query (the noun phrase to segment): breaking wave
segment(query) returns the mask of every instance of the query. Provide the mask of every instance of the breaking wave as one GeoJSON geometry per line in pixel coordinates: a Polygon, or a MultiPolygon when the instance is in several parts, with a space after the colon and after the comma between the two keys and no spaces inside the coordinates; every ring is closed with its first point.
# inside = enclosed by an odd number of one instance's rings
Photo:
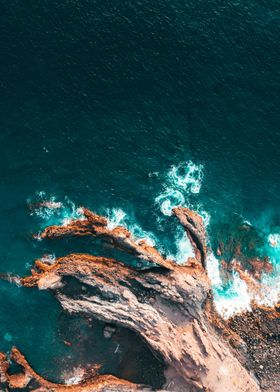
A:
{"type": "Polygon", "coordinates": [[[189,240],[184,231],[181,235],[177,232],[175,238],[177,251],[175,255],[170,255],[169,258],[179,264],[185,264],[190,256],[194,258],[195,256],[192,246],[189,240]]]}
{"type": "Polygon", "coordinates": [[[185,205],[191,208],[192,207],[190,199],[190,196],[197,194],[200,192],[204,175],[202,170],[204,169],[203,165],[197,165],[191,161],[187,161],[179,164],[178,166],[173,165],[167,174],[164,185],[164,189],[160,195],[156,197],[155,201],[160,207],[161,212],[165,215],[168,216],[172,215],[172,209],[177,206],[181,206],[185,205]]]}
{"type": "Polygon", "coordinates": [[[112,209],[107,209],[107,213],[108,223],[107,227],[112,230],[118,226],[122,226],[128,229],[132,234],[137,241],[145,240],[150,246],[156,246],[157,240],[153,233],[143,230],[137,223],[133,222],[129,215],[121,209],[114,208],[112,209]]]}
{"type": "MultiPolygon", "coordinates": [[[[208,255],[206,264],[207,272],[211,282],[215,306],[219,314],[226,319],[236,314],[246,311],[252,311],[251,307],[252,303],[272,307],[278,303],[280,298],[280,250],[278,247],[278,257],[275,257],[276,250],[274,249],[272,254],[267,253],[273,265],[273,271],[269,273],[263,273],[258,285],[258,290],[250,290],[245,281],[241,279],[237,272],[233,271],[230,277],[225,284],[221,279],[219,260],[212,254],[208,255]]],[[[269,244],[271,239],[269,235],[269,244]]]]}
{"type": "MultiPolygon", "coordinates": [[[[156,206],[157,204],[161,212],[164,216],[171,216],[173,208],[179,206],[185,206],[198,212],[202,217],[206,226],[210,223],[210,214],[204,210],[203,206],[197,201],[197,196],[200,192],[202,186],[204,175],[204,166],[201,164],[196,164],[192,161],[187,161],[171,167],[166,176],[163,185],[163,190],[155,199],[156,206]]],[[[191,244],[184,231],[179,225],[176,229],[174,241],[176,246],[176,252],[168,255],[169,258],[175,261],[179,264],[185,263],[189,257],[194,257],[194,253],[191,244]]]]}
{"type": "Polygon", "coordinates": [[[251,310],[251,299],[246,283],[240,279],[239,275],[234,271],[232,275],[232,280],[227,282],[226,284],[223,283],[220,272],[220,264],[218,260],[213,253],[210,253],[207,258],[206,265],[207,273],[211,281],[213,294],[214,302],[216,309],[221,316],[227,319],[235,314],[239,313],[243,311],[247,311],[251,310]]]}
{"type": "Polygon", "coordinates": [[[75,204],[66,196],[63,201],[57,200],[57,196],[48,196],[45,192],[41,191],[36,193],[35,199],[30,199],[27,201],[31,211],[31,215],[35,216],[39,219],[41,224],[41,228],[51,225],[64,225],[68,224],[71,220],[76,219],[83,219],[83,214],[80,208],[77,208],[75,204]]]}
{"type": "MultiPolygon", "coordinates": [[[[274,268],[272,273],[263,273],[259,286],[260,288],[258,292],[254,292],[250,290],[244,280],[242,280],[237,272],[228,273],[228,277],[226,282],[223,281],[220,270],[220,261],[212,252],[208,254],[206,266],[208,275],[212,286],[214,301],[217,310],[222,317],[227,318],[244,311],[250,311],[252,302],[268,306],[273,306],[279,301],[280,285],[280,233],[270,233],[267,238],[267,242],[263,253],[268,256],[272,263],[274,268]]],[[[164,216],[171,216],[173,208],[177,206],[185,206],[197,212],[202,216],[206,227],[210,224],[211,216],[209,212],[205,210],[198,197],[203,184],[204,172],[204,166],[191,161],[187,161],[171,167],[166,176],[163,186],[162,192],[155,198],[155,202],[164,216]]],[[[186,235],[178,227],[175,234],[175,240],[177,252],[168,256],[179,264],[185,263],[188,258],[193,256],[193,251],[190,243],[186,235]]],[[[247,222],[250,226],[253,224],[247,222]]]]}
{"type": "MultiPolygon", "coordinates": [[[[227,318],[244,311],[250,311],[252,302],[267,306],[273,306],[279,301],[280,287],[280,234],[276,231],[269,233],[265,229],[266,239],[264,247],[260,252],[268,256],[273,266],[273,271],[269,273],[263,273],[259,285],[259,289],[256,293],[249,289],[245,281],[241,279],[237,272],[228,272],[226,281],[222,278],[220,262],[213,252],[208,253],[206,264],[207,272],[211,282],[215,307],[222,317],[227,318]]],[[[171,167],[166,176],[161,193],[155,198],[155,202],[158,206],[162,214],[160,220],[172,214],[172,209],[177,206],[185,206],[198,212],[202,217],[206,226],[210,225],[211,217],[209,212],[205,210],[198,197],[203,184],[204,168],[202,164],[197,165],[190,161],[171,167]]],[[[184,264],[190,257],[194,257],[193,249],[182,227],[178,226],[174,234],[175,252],[168,249],[164,252],[157,237],[152,232],[143,230],[135,220],[119,207],[106,210],[108,221],[108,227],[111,231],[118,226],[126,227],[132,234],[137,242],[145,240],[148,244],[157,248],[167,254],[167,258],[171,259],[180,264],[184,264]]],[[[39,218],[41,222],[42,228],[49,225],[61,225],[66,224],[73,219],[83,219],[82,211],[66,196],[61,202],[54,196],[49,197],[45,192],[38,192],[34,201],[29,200],[31,214],[39,218]]],[[[48,255],[45,261],[52,263],[56,256],[48,255]]]]}

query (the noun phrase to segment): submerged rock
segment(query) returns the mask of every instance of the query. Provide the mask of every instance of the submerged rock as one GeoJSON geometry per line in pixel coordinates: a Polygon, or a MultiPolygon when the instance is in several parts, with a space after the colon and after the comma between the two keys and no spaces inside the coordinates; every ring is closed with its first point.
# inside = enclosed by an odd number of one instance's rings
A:
{"type": "Polygon", "coordinates": [[[104,327],[103,334],[106,339],[108,339],[112,338],[113,334],[116,332],[116,328],[114,326],[110,325],[107,325],[104,327]]]}

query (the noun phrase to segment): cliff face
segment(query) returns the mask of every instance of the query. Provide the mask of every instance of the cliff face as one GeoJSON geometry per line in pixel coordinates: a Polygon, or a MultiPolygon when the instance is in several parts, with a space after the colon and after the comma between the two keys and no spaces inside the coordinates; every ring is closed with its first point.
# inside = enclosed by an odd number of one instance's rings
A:
{"type": "MultiPolygon", "coordinates": [[[[213,392],[251,392],[260,391],[259,384],[247,369],[251,362],[244,354],[244,345],[239,336],[216,315],[212,306],[211,287],[204,267],[207,259],[206,234],[201,217],[187,208],[176,208],[173,213],[184,227],[193,247],[196,258],[187,260],[185,266],[180,266],[166,259],[153,247],[143,241],[137,241],[127,229],[120,227],[109,229],[107,220],[83,208],[84,218],[72,221],[67,226],[53,226],[48,228],[41,234],[42,238],[87,235],[100,238],[106,242],[147,262],[151,266],[143,270],[135,270],[115,260],[83,254],[73,254],[57,259],[52,266],[37,259],[31,276],[22,278],[21,282],[24,286],[52,290],[65,311],[90,315],[98,319],[133,330],[142,338],[155,354],[163,358],[166,368],[165,374],[166,380],[164,391],[180,392],[209,391],[213,392]],[[74,278],[76,290],[70,290],[74,278]],[[235,350],[229,342],[234,342],[235,350]]],[[[20,375],[22,380],[33,379],[41,386],[53,391],[66,390],[80,391],[149,390],[141,386],[132,384],[111,376],[95,376],[84,385],[70,387],[52,384],[44,380],[33,371],[18,351],[14,351],[13,358],[16,362],[23,364],[24,372],[20,375]]],[[[12,387],[14,382],[8,374],[4,355],[2,355],[2,378],[12,387]]]]}

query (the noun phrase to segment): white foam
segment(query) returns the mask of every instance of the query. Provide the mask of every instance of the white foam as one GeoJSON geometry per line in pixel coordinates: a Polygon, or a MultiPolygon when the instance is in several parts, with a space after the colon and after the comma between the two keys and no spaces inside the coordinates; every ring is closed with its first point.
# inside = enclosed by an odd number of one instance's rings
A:
{"type": "Polygon", "coordinates": [[[212,253],[207,258],[206,266],[207,268],[207,273],[211,281],[215,306],[219,314],[226,319],[244,311],[251,311],[251,305],[253,302],[257,304],[272,307],[278,303],[280,299],[280,264],[276,264],[272,273],[263,273],[258,290],[250,290],[245,281],[241,279],[237,272],[232,272],[232,280],[227,282],[228,283],[224,286],[220,275],[219,266],[219,262],[212,253]]]}
{"type": "Polygon", "coordinates": [[[243,222],[245,225],[252,226],[252,223],[250,221],[246,220],[243,221],[243,222]]]}
{"type": "Polygon", "coordinates": [[[270,246],[276,248],[280,248],[280,234],[276,233],[272,233],[274,234],[269,234],[268,237],[268,242],[270,246]]]}
{"type": "Polygon", "coordinates": [[[41,261],[44,263],[49,264],[51,265],[55,263],[56,259],[56,258],[55,254],[48,254],[44,255],[42,258],[41,256],[41,261]]]}
{"type": "Polygon", "coordinates": [[[139,242],[143,240],[145,240],[147,244],[153,247],[155,246],[157,241],[155,235],[154,237],[153,233],[143,230],[139,225],[135,224],[131,226],[129,226],[129,229],[130,231],[137,240],[137,242],[139,242]]]}
{"type": "Polygon", "coordinates": [[[167,174],[163,192],[158,196],[156,197],[155,201],[160,207],[161,212],[165,215],[168,216],[172,215],[172,210],[174,207],[186,205],[186,206],[191,207],[188,197],[192,194],[198,194],[201,189],[203,177],[203,165],[195,165],[192,161],[189,161],[178,164],[177,166],[173,165],[167,174]]]}
{"type": "Polygon", "coordinates": [[[85,370],[79,367],[72,369],[71,373],[65,372],[63,374],[64,381],[66,385],[76,385],[80,383],[83,379],[85,375],[85,370]]]}
{"type": "Polygon", "coordinates": [[[151,246],[155,246],[156,241],[156,237],[150,232],[144,230],[135,222],[131,222],[131,218],[121,209],[115,208],[111,210],[108,208],[107,213],[108,222],[107,227],[111,230],[119,226],[127,228],[135,238],[136,242],[139,242],[145,240],[147,244],[151,246]]]}
{"type": "Polygon", "coordinates": [[[215,306],[218,312],[222,317],[226,319],[240,313],[247,311],[251,311],[251,297],[247,286],[245,282],[241,279],[237,273],[233,273],[233,279],[228,285],[227,289],[220,291],[214,288],[213,293],[215,306]]]}
{"type": "Polygon", "coordinates": [[[35,203],[31,203],[31,205],[35,205],[35,208],[32,209],[31,215],[37,216],[42,222],[42,226],[55,225],[66,225],[70,223],[73,219],[84,219],[83,211],[81,208],[77,208],[73,202],[67,197],[65,197],[63,202],[57,201],[56,196],[47,196],[45,192],[41,191],[36,193],[36,199],[35,203]]]}
{"type": "Polygon", "coordinates": [[[162,213],[166,216],[170,216],[172,215],[172,211],[174,207],[180,206],[185,204],[185,198],[182,192],[173,188],[169,187],[168,188],[167,187],[163,193],[162,193],[155,199],[156,203],[160,205],[160,209],[162,213]]]}
{"type": "Polygon", "coordinates": [[[250,306],[252,298],[251,297],[246,284],[239,276],[235,271],[232,275],[232,281],[228,282],[226,287],[223,287],[223,283],[221,278],[220,271],[219,262],[212,252],[211,254],[208,255],[206,262],[207,273],[210,279],[212,286],[214,301],[215,306],[217,311],[223,318],[227,319],[232,316],[241,312],[251,310],[251,306],[250,306]]]}
{"type": "MultiPolygon", "coordinates": [[[[190,195],[196,195],[200,192],[204,175],[203,172],[204,167],[201,164],[197,165],[191,161],[187,161],[175,166],[174,164],[167,173],[163,191],[155,198],[156,205],[159,205],[162,214],[166,216],[171,216],[173,208],[180,206],[185,206],[198,212],[203,218],[206,227],[210,221],[210,216],[203,208],[200,204],[193,205],[193,204],[190,200],[190,195]]],[[[193,249],[186,235],[178,228],[175,235],[175,239],[177,248],[177,253],[174,255],[172,254],[168,257],[180,264],[185,263],[189,257],[194,257],[193,249]]]]}
{"type": "Polygon", "coordinates": [[[212,253],[208,255],[206,261],[206,265],[207,273],[212,285],[213,286],[217,288],[221,287],[222,285],[222,280],[220,275],[219,262],[217,258],[215,257],[213,253],[212,253]]]}
{"type": "Polygon", "coordinates": [[[108,223],[107,225],[108,229],[112,230],[117,227],[121,225],[121,226],[125,226],[125,222],[126,214],[122,209],[115,209],[115,208],[111,210],[108,209],[107,211],[108,223]]]}
{"type": "Polygon", "coordinates": [[[195,165],[192,161],[188,161],[177,166],[173,165],[170,171],[169,170],[168,176],[173,184],[177,187],[181,188],[186,189],[193,193],[199,193],[201,188],[203,176],[203,165],[195,165]]]}
{"type": "Polygon", "coordinates": [[[205,226],[206,227],[210,224],[211,216],[207,211],[203,210],[201,205],[198,205],[197,210],[197,211],[202,218],[205,226]]]}
{"type": "Polygon", "coordinates": [[[181,233],[183,234],[177,233],[176,236],[176,244],[177,250],[176,255],[169,255],[168,258],[175,261],[177,263],[182,265],[186,263],[189,257],[195,257],[193,249],[189,239],[188,238],[185,232],[181,233]]]}

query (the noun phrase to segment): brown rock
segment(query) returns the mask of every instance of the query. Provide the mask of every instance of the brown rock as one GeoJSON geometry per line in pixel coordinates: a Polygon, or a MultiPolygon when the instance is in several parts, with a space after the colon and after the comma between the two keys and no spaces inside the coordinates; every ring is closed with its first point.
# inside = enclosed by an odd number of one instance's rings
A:
{"type": "MultiPolygon", "coordinates": [[[[179,266],[163,258],[156,249],[150,246],[144,241],[139,242],[122,226],[109,231],[105,219],[84,209],[86,220],[76,220],[63,227],[54,226],[45,230],[41,236],[50,238],[63,235],[89,235],[102,238],[116,247],[133,254],[150,262],[151,268],[155,265],[165,268],[154,268],[137,271],[115,260],[83,254],[73,254],[57,259],[53,265],[45,265],[37,261],[36,268],[31,276],[22,279],[22,284],[28,287],[38,287],[52,290],[66,311],[86,314],[101,320],[128,328],[140,335],[154,353],[162,358],[166,366],[166,391],[179,392],[207,391],[216,392],[253,392],[260,391],[258,384],[244,366],[245,360],[240,352],[235,352],[228,341],[234,336],[228,328],[226,339],[216,326],[214,311],[207,311],[206,306],[211,298],[211,287],[204,268],[207,256],[206,235],[202,217],[186,208],[176,208],[174,213],[184,227],[194,249],[196,257],[184,266],[179,266]],[[70,298],[64,290],[68,276],[75,277],[81,284],[82,297],[70,298]],[[82,287],[92,288],[87,294],[82,287]]],[[[220,321],[220,330],[225,325],[220,321]]]]}

